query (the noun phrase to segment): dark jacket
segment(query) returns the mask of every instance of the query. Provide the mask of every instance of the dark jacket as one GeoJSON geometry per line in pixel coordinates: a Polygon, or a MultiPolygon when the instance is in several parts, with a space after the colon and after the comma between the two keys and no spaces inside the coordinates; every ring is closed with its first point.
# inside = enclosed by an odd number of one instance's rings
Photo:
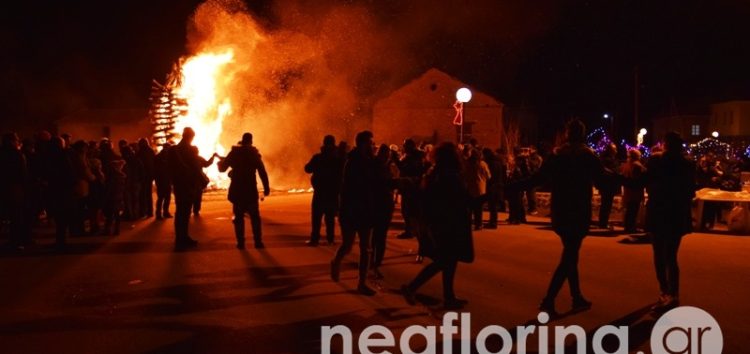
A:
{"type": "Polygon", "coordinates": [[[691,202],[695,195],[695,164],[678,153],[665,153],[654,155],[649,159],[645,178],[648,195],[646,214],[646,230],[658,235],[671,236],[680,236],[692,232],[691,202]]]}
{"type": "Polygon", "coordinates": [[[175,146],[169,149],[168,162],[169,169],[171,173],[171,181],[174,187],[174,192],[176,196],[194,199],[201,193],[204,186],[201,160],[197,152],[193,146],[184,141],[182,141],[175,146]]]}
{"type": "Polygon", "coordinates": [[[311,173],[311,183],[315,193],[327,193],[338,194],[340,190],[343,168],[343,159],[339,156],[336,146],[329,148],[321,147],[321,152],[314,155],[309,162],[305,165],[304,169],[306,173],[311,173]]]}
{"type": "Polygon", "coordinates": [[[377,163],[375,157],[370,154],[363,154],[359,148],[356,148],[349,153],[344,169],[342,182],[340,220],[342,227],[358,229],[361,228],[369,228],[373,226],[375,195],[375,190],[377,178],[377,163]]]}
{"type": "Polygon", "coordinates": [[[537,185],[547,182],[551,189],[551,219],[554,230],[560,235],[585,236],[589,229],[592,211],[591,212],[592,189],[593,185],[604,177],[605,172],[599,160],[591,149],[583,144],[568,144],[560,146],[555,153],[545,160],[540,169],[531,179],[532,185],[537,185]]]}
{"type": "Polygon", "coordinates": [[[458,171],[439,171],[431,170],[425,178],[424,195],[424,210],[431,237],[434,242],[434,252],[426,251],[439,259],[455,259],[465,262],[472,262],[474,258],[473,242],[472,238],[470,208],[470,196],[463,177],[458,171]]]}
{"type": "Polygon", "coordinates": [[[231,179],[228,195],[228,199],[233,203],[247,204],[250,203],[257,203],[259,196],[257,186],[256,170],[263,185],[264,191],[270,192],[270,187],[267,173],[259,151],[254,147],[250,145],[240,145],[238,146],[233,146],[229,154],[222,160],[218,163],[219,171],[224,172],[231,168],[229,175],[231,179]]]}

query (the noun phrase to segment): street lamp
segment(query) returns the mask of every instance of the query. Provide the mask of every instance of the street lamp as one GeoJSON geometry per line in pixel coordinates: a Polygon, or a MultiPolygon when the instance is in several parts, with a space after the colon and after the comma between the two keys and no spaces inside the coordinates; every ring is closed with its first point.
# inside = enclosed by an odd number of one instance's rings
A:
{"type": "Polygon", "coordinates": [[[612,139],[614,139],[613,124],[613,122],[614,118],[607,113],[604,113],[603,116],[602,116],[605,121],[608,121],[609,125],[609,135],[610,135],[612,139]]]}
{"type": "Polygon", "coordinates": [[[459,144],[463,144],[463,137],[464,115],[464,104],[469,102],[472,97],[472,93],[469,89],[464,87],[457,90],[455,95],[457,100],[457,115],[453,123],[460,126],[460,131],[459,144]]]}
{"type": "Polygon", "coordinates": [[[715,132],[711,132],[713,133],[711,134],[713,138],[718,138],[719,136],[719,132],[717,131],[713,131],[715,132]]]}

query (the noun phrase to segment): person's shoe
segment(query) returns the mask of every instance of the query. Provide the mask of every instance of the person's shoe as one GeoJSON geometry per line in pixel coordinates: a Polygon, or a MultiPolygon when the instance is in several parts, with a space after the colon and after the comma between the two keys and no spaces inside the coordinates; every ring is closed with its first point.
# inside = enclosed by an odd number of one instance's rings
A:
{"type": "Polygon", "coordinates": [[[312,240],[309,240],[305,241],[306,246],[315,247],[319,245],[319,242],[317,241],[312,240]]]}
{"type": "Polygon", "coordinates": [[[327,245],[331,246],[336,245],[336,242],[333,240],[329,240],[328,242],[327,240],[327,245]]]}
{"type": "Polygon", "coordinates": [[[401,294],[404,298],[407,303],[412,306],[416,305],[416,296],[415,292],[411,290],[409,286],[407,284],[403,284],[400,289],[401,294]]]}
{"type": "Polygon", "coordinates": [[[418,255],[415,260],[415,263],[420,264],[422,264],[424,260],[424,257],[420,255],[418,255]]]}
{"type": "Polygon", "coordinates": [[[376,294],[376,291],[372,289],[365,284],[364,283],[360,283],[357,288],[357,292],[362,295],[368,296],[372,296],[376,294]]]}
{"type": "Polygon", "coordinates": [[[396,236],[397,239],[410,239],[414,237],[414,236],[409,233],[405,232],[396,236]]]}
{"type": "Polygon", "coordinates": [[[554,300],[543,299],[538,308],[538,310],[542,312],[546,312],[549,316],[550,318],[554,318],[558,316],[558,314],[555,309],[555,307],[554,300]]]}
{"type": "Polygon", "coordinates": [[[653,305],[651,309],[654,312],[661,313],[666,312],[679,306],[680,304],[678,297],[666,294],[661,294],[656,304],[653,305]]]}
{"type": "Polygon", "coordinates": [[[330,268],[331,278],[334,282],[339,282],[340,276],[340,264],[339,264],[334,260],[332,260],[330,264],[330,268]]]}
{"type": "Polygon", "coordinates": [[[254,248],[255,247],[257,249],[264,249],[265,247],[264,243],[262,242],[255,242],[254,248]]]}
{"type": "Polygon", "coordinates": [[[469,303],[465,300],[453,299],[449,299],[444,301],[443,308],[445,310],[458,310],[463,308],[469,303]]]}
{"type": "Polygon", "coordinates": [[[574,298],[572,302],[572,311],[575,312],[583,311],[588,310],[592,307],[592,303],[581,296],[581,297],[574,298]]]}

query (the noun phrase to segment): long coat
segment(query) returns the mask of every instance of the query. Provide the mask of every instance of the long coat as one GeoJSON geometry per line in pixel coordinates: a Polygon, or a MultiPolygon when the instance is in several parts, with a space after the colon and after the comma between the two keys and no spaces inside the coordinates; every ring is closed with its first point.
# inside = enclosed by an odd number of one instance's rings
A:
{"type": "Polygon", "coordinates": [[[343,228],[352,229],[356,229],[369,228],[373,227],[375,210],[375,188],[377,184],[377,161],[371,154],[363,153],[359,147],[350,152],[344,167],[341,194],[340,221],[343,228]]]}
{"type": "Polygon", "coordinates": [[[456,259],[463,262],[472,262],[474,258],[474,252],[471,226],[470,205],[471,198],[466,186],[465,180],[458,171],[437,171],[433,170],[425,177],[424,198],[424,206],[426,221],[428,225],[431,238],[434,242],[434,250],[427,250],[428,255],[441,259],[456,259]]]}

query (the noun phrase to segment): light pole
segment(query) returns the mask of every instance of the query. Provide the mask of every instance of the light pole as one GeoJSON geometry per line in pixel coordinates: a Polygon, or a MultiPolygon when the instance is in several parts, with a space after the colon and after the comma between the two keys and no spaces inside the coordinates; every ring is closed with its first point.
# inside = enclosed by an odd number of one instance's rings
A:
{"type": "Polygon", "coordinates": [[[715,137],[715,139],[719,137],[719,132],[717,131],[713,131],[715,132],[711,132],[713,133],[711,134],[714,139],[715,137]]]}
{"type": "Polygon", "coordinates": [[[607,113],[604,113],[603,115],[603,119],[606,121],[608,121],[609,127],[609,134],[611,139],[614,140],[613,123],[613,116],[607,113]]]}
{"type": "Polygon", "coordinates": [[[469,102],[472,97],[472,93],[469,89],[464,87],[457,90],[456,95],[457,102],[459,106],[456,119],[454,119],[454,123],[460,126],[459,144],[462,144],[464,135],[463,131],[464,121],[464,104],[469,102]]]}

